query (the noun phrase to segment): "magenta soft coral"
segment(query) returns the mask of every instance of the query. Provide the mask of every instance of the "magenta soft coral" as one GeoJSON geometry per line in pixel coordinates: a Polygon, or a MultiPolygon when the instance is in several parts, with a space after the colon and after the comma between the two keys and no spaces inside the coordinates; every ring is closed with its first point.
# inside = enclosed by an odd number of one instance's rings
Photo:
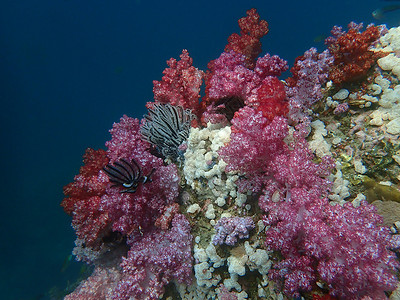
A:
{"type": "Polygon", "coordinates": [[[277,77],[287,70],[287,62],[275,55],[271,56],[267,54],[257,60],[254,70],[248,69],[245,65],[245,57],[231,50],[229,53],[222,53],[220,57],[208,64],[209,70],[206,76],[206,95],[203,100],[202,104],[206,113],[203,117],[203,122],[218,118],[212,115],[212,111],[215,104],[220,99],[227,97],[238,97],[243,100],[244,104],[262,111],[265,116],[272,120],[274,116],[285,115],[287,111],[287,105],[285,88],[283,84],[277,77]]]}
{"type": "Polygon", "coordinates": [[[335,296],[341,299],[360,299],[365,296],[369,296],[375,299],[384,296],[384,291],[389,291],[395,289],[397,281],[395,270],[399,267],[394,254],[389,250],[390,244],[390,236],[387,228],[378,226],[381,221],[373,206],[366,203],[355,209],[351,203],[333,206],[325,199],[318,198],[310,193],[304,188],[296,188],[290,190],[290,198],[275,203],[269,200],[263,204],[268,213],[264,220],[271,228],[266,231],[266,246],[281,253],[283,260],[275,264],[270,273],[271,278],[282,284],[286,293],[293,296],[297,295],[301,291],[310,291],[318,280],[326,283],[331,295],[335,296]]]}
{"type": "Polygon", "coordinates": [[[274,156],[284,152],[287,146],[283,140],[286,136],[288,132],[288,126],[285,118],[280,117],[276,117],[270,122],[261,112],[249,107],[244,107],[237,112],[232,120],[232,127],[231,140],[229,144],[219,150],[219,155],[228,163],[227,167],[227,171],[238,171],[246,175],[246,179],[242,179],[238,184],[241,189],[250,189],[256,192],[260,190],[263,177],[268,176],[265,172],[268,164],[274,156]]]}
{"type": "Polygon", "coordinates": [[[209,70],[207,74],[206,87],[206,98],[207,105],[214,100],[228,96],[239,96],[244,98],[250,104],[257,104],[257,88],[259,88],[263,80],[269,76],[279,76],[288,69],[287,62],[275,55],[271,56],[268,54],[258,59],[254,70],[250,69],[245,66],[245,57],[241,54],[232,51],[222,53],[219,58],[210,62],[208,65],[209,70]]]}
{"type": "Polygon", "coordinates": [[[213,115],[213,105],[220,99],[227,97],[238,97],[242,99],[246,105],[259,109],[272,120],[275,115],[284,115],[286,112],[286,97],[283,85],[277,78],[288,69],[287,62],[276,55],[271,56],[268,53],[256,60],[259,53],[261,45],[259,40],[268,30],[268,25],[265,21],[260,20],[255,8],[247,12],[248,16],[240,19],[239,24],[242,30],[240,35],[232,34],[229,39],[229,43],[220,57],[212,61],[208,65],[208,70],[205,77],[205,96],[203,99],[202,106],[204,113],[202,122],[221,120],[218,116],[213,115]],[[262,90],[257,91],[262,87],[272,92],[275,96],[270,96],[262,90]]]}
{"type": "Polygon", "coordinates": [[[115,123],[110,131],[112,135],[112,139],[105,144],[109,148],[107,153],[112,162],[125,157],[128,161],[134,159],[142,169],[143,176],[149,174],[154,170],[151,176],[151,181],[145,184],[141,184],[135,193],[120,193],[120,190],[114,187],[108,187],[107,192],[102,198],[102,204],[101,209],[108,212],[113,224],[112,226],[113,230],[118,231],[124,234],[138,233],[149,229],[153,227],[156,220],[161,214],[166,206],[174,202],[178,195],[179,191],[179,177],[177,171],[176,165],[172,164],[165,166],[162,159],[154,156],[148,152],[149,145],[140,138],[140,125],[139,120],[123,116],[119,123],[115,123]]]}
{"type": "Polygon", "coordinates": [[[265,182],[264,195],[259,198],[259,206],[268,213],[264,218],[265,224],[271,227],[266,231],[266,246],[281,253],[283,260],[276,264],[270,274],[273,279],[282,283],[287,294],[295,296],[301,291],[310,291],[319,279],[327,284],[331,294],[342,299],[360,299],[364,296],[373,296],[395,288],[396,278],[394,274],[397,264],[394,253],[390,251],[390,236],[387,228],[380,227],[381,219],[375,212],[375,207],[364,202],[359,208],[355,208],[350,204],[332,206],[326,198],[330,185],[326,178],[333,167],[333,161],[326,156],[319,165],[312,162],[313,157],[303,137],[300,133],[288,152],[274,157],[269,169],[271,176],[265,182]]]}

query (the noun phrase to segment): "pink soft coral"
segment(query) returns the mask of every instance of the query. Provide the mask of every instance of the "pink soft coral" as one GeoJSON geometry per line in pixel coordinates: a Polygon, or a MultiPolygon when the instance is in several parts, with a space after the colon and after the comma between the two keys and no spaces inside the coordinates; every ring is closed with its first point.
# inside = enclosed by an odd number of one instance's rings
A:
{"type": "Polygon", "coordinates": [[[258,112],[254,109],[249,107],[244,107],[237,112],[232,120],[232,126],[231,141],[224,147],[220,149],[219,154],[228,164],[226,170],[229,171],[238,171],[246,175],[247,178],[240,181],[238,186],[242,189],[250,189],[254,191],[259,191],[264,177],[269,175],[265,173],[273,157],[284,152],[287,146],[283,140],[286,136],[288,132],[288,126],[285,118],[277,117],[271,122],[261,114],[263,112],[258,112]]]}
{"type": "Polygon", "coordinates": [[[383,292],[395,289],[397,281],[395,270],[399,267],[394,253],[390,251],[390,235],[388,229],[380,226],[381,218],[376,214],[374,206],[364,203],[356,209],[350,204],[331,206],[327,199],[317,197],[303,188],[295,188],[290,190],[290,195],[284,200],[276,202],[269,200],[261,199],[264,208],[268,214],[264,219],[265,223],[272,227],[266,231],[266,244],[269,248],[280,252],[283,260],[274,265],[270,273],[271,278],[283,284],[286,293],[293,296],[298,295],[298,291],[310,291],[316,281],[321,280],[327,284],[332,295],[342,299],[360,299],[364,296],[374,295],[378,291],[383,292]]]}
{"type": "Polygon", "coordinates": [[[103,266],[97,266],[91,276],[80,284],[80,286],[72,293],[66,296],[66,300],[86,300],[109,299],[121,300],[136,299],[145,299],[152,300],[159,299],[162,295],[164,291],[164,286],[173,280],[189,285],[192,280],[192,257],[191,250],[192,236],[190,233],[190,224],[182,214],[176,214],[172,221],[171,228],[165,231],[161,230],[148,232],[135,240],[126,256],[122,258],[122,262],[118,265],[115,261],[109,262],[103,266]]]}
{"type": "MultiPolygon", "coordinates": [[[[267,116],[271,119],[277,115],[282,115],[286,114],[287,103],[284,85],[277,77],[283,72],[287,70],[287,62],[275,55],[271,56],[267,54],[259,58],[256,62],[254,70],[247,67],[245,63],[245,56],[233,51],[222,53],[220,57],[215,60],[211,61],[208,65],[209,70],[206,76],[206,95],[203,100],[202,104],[206,112],[210,113],[213,107],[218,100],[227,97],[237,97],[242,99],[244,104],[262,111],[267,116]],[[271,91],[274,95],[268,95],[271,91]]],[[[207,116],[202,118],[207,120],[214,118],[207,116]]]]}

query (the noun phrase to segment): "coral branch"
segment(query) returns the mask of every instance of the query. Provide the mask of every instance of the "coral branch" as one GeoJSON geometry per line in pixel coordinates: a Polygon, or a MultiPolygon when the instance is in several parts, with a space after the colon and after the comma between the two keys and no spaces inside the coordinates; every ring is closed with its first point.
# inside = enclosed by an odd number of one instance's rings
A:
{"type": "Polygon", "coordinates": [[[108,181],[107,176],[100,171],[109,161],[104,150],[95,150],[88,148],[83,156],[85,165],[80,168],[80,174],[75,177],[73,182],[64,187],[64,193],[66,197],[62,202],[61,205],[67,213],[72,215],[72,225],[75,230],[78,237],[85,241],[86,246],[96,248],[100,247],[102,243],[101,238],[109,233],[110,220],[107,212],[99,209],[102,196],[106,193],[106,188],[108,181]]]}
{"type": "MultiPolygon", "coordinates": [[[[179,61],[173,58],[167,61],[169,68],[166,68],[163,72],[164,75],[161,81],[153,81],[154,88],[153,89],[155,102],[164,103],[164,104],[169,103],[176,106],[181,106],[187,109],[192,109],[195,114],[199,115],[199,109],[200,87],[202,83],[202,79],[204,75],[203,71],[196,68],[192,65],[193,61],[187,50],[183,50],[179,61]]],[[[150,102],[145,105],[149,108],[153,108],[152,102],[150,102]]]]}
{"type": "Polygon", "coordinates": [[[268,23],[264,20],[260,20],[260,17],[254,8],[247,11],[247,16],[239,19],[238,23],[241,30],[240,34],[233,33],[228,39],[228,44],[225,48],[225,52],[228,52],[232,50],[238,53],[243,54],[246,58],[245,60],[246,64],[249,68],[253,68],[255,64],[255,60],[261,52],[261,44],[260,39],[268,33],[268,23]]]}
{"type": "Polygon", "coordinates": [[[360,27],[351,27],[346,34],[342,34],[329,46],[329,50],[334,58],[334,65],[329,75],[329,79],[333,81],[334,83],[339,85],[346,82],[349,82],[358,80],[365,76],[371,67],[381,55],[377,52],[370,51],[369,49],[374,42],[380,37],[380,32],[379,27],[371,25],[363,32],[360,32],[360,27]]]}

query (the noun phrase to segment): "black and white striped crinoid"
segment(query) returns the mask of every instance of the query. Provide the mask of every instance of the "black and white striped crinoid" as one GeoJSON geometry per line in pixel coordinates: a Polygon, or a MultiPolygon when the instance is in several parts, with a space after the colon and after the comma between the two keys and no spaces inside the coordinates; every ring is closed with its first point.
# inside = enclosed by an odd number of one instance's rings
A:
{"type": "Polygon", "coordinates": [[[170,104],[155,103],[153,109],[149,109],[149,114],[145,116],[145,122],[140,131],[143,139],[154,145],[157,151],[164,157],[176,161],[181,159],[181,152],[178,147],[188,138],[192,120],[196,117],[191,111],[180,106],[174,106],[170,104]]]}
{"type": "Polygon", "coordinates": [[[122,187],[121,193],[135,193],[139,185],[151,181],[150,177],[155,170],[154,168],[147,176],[143,175],[140,167],[137,162],[133,158],[130,162],[122,157],[120,160],[114,162],[114,164],[109,164],[102,169],[108,175],[109,179],[113,184],[112,187],[122,187]]]}

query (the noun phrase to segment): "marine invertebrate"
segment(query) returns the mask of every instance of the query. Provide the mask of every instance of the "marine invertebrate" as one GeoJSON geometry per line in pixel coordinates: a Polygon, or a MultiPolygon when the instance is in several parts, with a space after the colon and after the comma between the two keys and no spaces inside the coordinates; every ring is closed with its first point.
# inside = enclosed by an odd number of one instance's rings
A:
{"type": "Polygon", "coordinates": [[[312,163],[313,153],[308,149],[306,124],[299,125],[299,129],[293,135],[293,142],[287,148],[283,142],[287,130],[274,130],[276,117],[269,125],[261,116],[250,114],[249,108],[243,108],[235,115],[230,143],[219,152],[228,163],[227,169],[238,169],[248,178],[238,183],[242,188],[258,191],[262,188],[263,194],[259,199],[259,207],[267,212],[264,221],[270,227],[266,232],[266,246],[273,250],[279,251],[284,259],[276,264],[270,273],[271,278],[282,283],[287,294],[295,296],[301,291],[310,291],[317,278],[321,278],[330,284],[333,295],[352,298],[358,293],[372,294],[379,286],[381,290],[393,289],[396,281],[393,272],[398,265],[390,249],[388,230],[379,226],[379,217],[374,213],[374,209],[368,205],[356,209],[349,203],[345,208],[331,206],[326,198],[330,185],[327,177],[334,165],[332,158],[324,157],[321,164],[312,163]],[[270,125],[276,139],[265,143],[263,134],[270,125]],[[386,268],[379,263],[370,263],[374,255],[381,261],[389,262],[386,268]],[[371,245],[379,244],[379,250],[375,251],[371,245]],[[364,275],[358,275],[357,268],[361,268],[364,275]],[[356,245],[351,245],[351,240],[357,240],[356,245]],[[348,278],[344,283],[337,278],[348,278]],[[266,145],[273,148],[266,152],[266,145]],[[253,131],[258,132],[257,138],[253,135],[253,131]],[[323,233],[317,228],[325,228],[323,233]],[[371,274],[381,274],[379,278],[371,274]],[[373,289],[366,288],[369,283],[373,289]],[[249,149],[249,144],[256,147],[249,149]],[[361,223],[356,226],[357,219],[361,223]],[[360,267],[358,260],[363,262],[360,267]],[[335,219],[345,217],[340,221],[335,219]],[[256,140],[263,144],[258,145],[256,140]],[[251,182],[246,181],[251,177],[251,182]],[[343,262],[343,257],[348,257],[343,262]]]}
{"type": "Polygon", "coordinates": [[[107,211],[101,211],[99,208],[101,204],[101,197],[106,193],[107,181],[107,176],[100,171],[109,161],[104,150],[95,150],[88,148],[83,156],[85,165],[80,168],[80,173],[74,177],[74,182],[67,185],[63,189],[65,197],[61,204],[67,214],[72,215],[72,225],[76,232],[78,238],[84,242],[87,247],[98,248],[103,244],[102,238],[110,233],[109,227],[110,221],[109,216],[107,211]]]}
{"type": "Polygon", "coordinates": [[[241,31],[241,35],[233,34],[228,39],[229,43],[225,48],[225,52],[221,54],[219,58],[209,62],[205,78],[205,96],[202,101],[203,115],[202,121],[204,125],[209,120],[214,123],[221,122],[221,118],[215,115],[213,108],[220,99],[225,99],[233,97],[239,97],[248,105],[254,107],[258,106],[258,100],[257,89],[267,76],[279,76],[288,69],[287,62],[276,55],[271,56],[268,52],[262,57],[256,59],[261,50],[260,38],[268,33],[268,24],[265,20],[261,20],[255,9],[247,11],[247,17],[240,19],[239,24],[241,31]]]}
{"type": "Polygon", "coordinates": [[[302,55],[296,58],[294,65],[291,69],[292,77],[286,79],[287,87],[286,91],[289,101],[289,110],[288,119],[296,123],[308,116],[308,111],[312,105],[322,98],[322,87],[328,80],[328,74],[333,62],[333,56],[326,50],[321,53],[318,53],[316,48],[311,48],[302,55]]]}
{"type": "Polygon", "coordinates": [[[251,217],[234,217],[226,218],[228,217],[223,217],[218,220],[215,226],[216,234],[213,239],[213,244],[218,245],[225,244],[233,246],[237,241],[239,239],[249,238],[249,231],[255,228],[255,224],[251,217]]]}
{"type": "Polygon", "coordinates": [[[195,117],[189,109],[185,109],[179,106],[174,106],[170,104],[154,104],[154,108],[149,110],[149,114],[145,116],[145,122],[140,131],[143,138],[150,143],[155,146],[156,150],[165,157],[168,157],[174,160],[178,159],[180,156],[179,147],[188,137],[192,121],[195,117]]]}
{"type": "Polygon", "coordinates": [[[290,295],[296,295],[300,291],[310,291],[317,280],[321,279],[328,284],[331,295],[345,299],[360,299],[364,296],[375,295],[376,299],[383,297],[385,291],[394,289],[397,282],[395,271],[399,266],[394,253],[390,251],[390,240],[389,229],[379,226],[381,219],[377,214],[374,206],[363,203],[361,207],[355,208],[350,204],[331,206],[326,199],[316,199],[303,189],[291,189],[291,200],[276,203],[268,202],[267,207],[270,216],[265,218],[266,224],[273,226],[266,231],[267,237],[266,245],[278,251],[283,255],[284,259],[276,264],[270,273],[272,278],[283,285],[286,292],[290,295]]]}
{"type": "Polygon", "coordinates": [[[255,9],[251,9],[246,12],[247,16],[239,19],[238,23],[241,30],[240,34],[233,33],[228,39],[228,44],[225,48],[225,52],[229,52],[231,50],[242,54],[246,57],[245,62],[249,68],[253,68],[255,60],[261,52],[261,44],[260,39],[268,33],[268,23],[264,20],[260,20],[260,17],[255,9]]]}
{"type": "Polygon", "coordinates": [[[208,65],[208,70],[206,77],[206,97],[205,95],[203,106],[208,105],[219,99],[226,97],[235,96],[240,97],[244,100],[246,105],[256,107],[258,103],[257,94],[257,88],[261,86],[263,80],[269,76],[279,76],[288,69],[287,62],[275,55],[272,56],[267,53],[262,57],[258,58],[253,69],[248,68],[245,63],[245,56],[234,51],[221,53],[220,57],[212,61],[208,65]]]}
{"type": "Polygon", "coordinates": [[[365,202],[356,209],[352,203],[332,206],[326,198],[330,185],[327,177],[334,166],[332,158],[324,157],[319,165],[312,162],[312,155],[301,131],[293,145],[283,154],[278,156],[271,162],[269,174],[274,174],[265,181],[264,195],[259,198],[259,206],[266,211],[265,224],[271,227],[266,232],[266,246],[281,253],[283,260],[275,264],[270,274],[273,279],[282,284],[286,293],[293,296],[302,291],[310,291],[317,280],[321,279],[329,285],[331,295],[347,299],[356,299],[393,289],[397,281],[394,272],[399,266],[394,253],[390,251],[390,240],[389,229],[380,226],[381,218],[376,213],[376,209],[365,202]]]}
{"type": "Polygon", "coordinates": [[[166,231],[161,231],[148,233],[132,244],[130,250],[120,263],[107,267],[97,266],[94,272],[86,281],[82,282],[76,290],[65,298],[67,300],[106,299],[125,300],[134,298],[137,299],[158,299],[164,293],[164,286],[173,280],[187,285],[191,284],[192,267],[191,244],[192,240],[189,223],[183,215],[177,214],[172,221],[172,228],[166,231]]]}
{"type": "Polygon", "coordinates": [[[171,229],[166,231],[156,231],[144,236],[140,240],[133,242],[126,258],[123,258],[121,265],[122,269],[122,275],[111,299],[120,300],[144,297],[147,299],[158,299],[164,293],[164,286],[173,280],[186,285],[190,285],[192,278],[192,259],[191,250],[192,236],[190,233],[190,225],[186,218],[181,213],[174,216],[171,229]]]}
{"type": "MultiPolygon", "coordinates": [[[[188,50],[183,50],[179,61],[173,58],[167,61],[169,68],[166,68],[163,72],[164,75],[161,81],[153,81],[153,90],[155,103],[161,103],[165,104],[169,103],[174,106],[180,106],[186,109],[191,109],[193,113],[199,117],[200,113],[200,106],[199,102],[200,94],[200,87],[204,76],[204,72],[198,69],[193,66],[193,60],[189,55],[188,50]]],[[[150,109],[153,109],[154,102],[149,102],[145,105],[150,109]]]]}
{"type": "Polygon", "coordinates": [[[375,41],[380,37],[380,31],[379,27],[372,25],[368,26],[365,31],[360,32],[360,26],[351,25],[347,33],[342,34],[333,41],[330,41],[329,50],[334,58],[334,64],[329,74],[329,79],[338,85],[347,82],[358,80],[367,74],[368,71],[381,55],[377,52],[371,51],[370,48],[375,41]]]}
{"type": "Polygon", "coordinates": [[[179,183],[179,177],[177,173],[177,167],[172,164],[167,166],[158,165],[152,176],[152,181],[138,189],[135,193],[120,193],[117,189],[110,188],[107,193],[102,198],[102,202],[101,209],[108,212],[109,217],[112,221],[112,226],[113,230],[132,237],[136,235],[147,231],[152,230],[158,217],[162,214],[164,208],[175,201],[178,195],[179,183]]]}
{"type": "Polygon", "coordinates": [[[263,116],[272,121],[275,116],[285,116],[288,112],[288,103],[286,95],[285,88],[284,84],[276,77],[272,76],[267,76],[263,81],[261,85],[257,91],[257,95],[258,105],[255,107],[262,112],[263,116]]]}
{"type": "Polygon", "coordinates": [[[185,153],[185,163],[183,170],[186,183],[196,192],[196,196],[198,200],[203,200],[208,199],[213,200],[219,206],[225,205],[227,197],[232,197],[240,207],[245,202],[246,196],[242,194],[237,193],[237,188],[234,182],[238,179],[238,175],[233,172],[229,173],[225,172],[226,163],[218,156],[218,151],[225,143],[229,142],[229,138],[231,131],[229,126],[221,127],[221,124],[211,124],[210,122],[206,128],[192,128],[187,145],[188,147],[185,153]]]}
{"type": "Polygon", "coordinates": [[[276,117],[271,121],[263,116],[262,112],[246,106],[238,111],[232,121],[232,130],[230,142],[219,150],[218,152],[221,157],[227,164],[226,171],[237,171],[245,176],[237,183],[241,191],[249,189],[255,192],[259,191],[264,177],[270,175],[266,173],[269,164],[274,156],[284,152],[284,150],[287,146],[284,141],[288,131],[287,120],[281,117],[276,117]]]}
{"type": "Polygon", "coordinates": [[[114,183],[111,187],[116,187],[120,186],[124,187],[121,193],[134,193],[138,187],[140,183],[146,184],[145,183],[151,180],[150,176],[155,171],[154,167],[152,170],[147,176],[143,176],[142,172],[140,167],[133,158],[130,163],[125,159],[122,158],[118,161],[114,162],[114,165],[109,164],[102,168],[104,172],[106,172],[109,177],[110,181],[114,183]]]}
{"type": "MultiPolygon", "coordinates": [[[[202,104],[205,111],[202,118],[203,124],[210,120],[214,123],[221,122],[221,118],[215,115],[215,108],[222,104],[228,100],[236,99],[246,105],[260,110],[271,119],[277,115],[285,115],[287,110],[287,102],[284,85],[277,77],[287,70],[287,62],[276,55],[271,56],[268,53],[257,59],[254,69],[249,69],[245,63],[245,56],[233,51],[222,53],[219,58],[210,62],[208,65],[209,70],[206,76],[206,95],[203,100],[202,104]]],[[[227,116],[229,121],[233,116],[233,112],[237,110],[242,105],[236,105],[235,109],[231,109],[227,116]]],[[[221,111],[227,112],[225,108],[221,111]]]]}

